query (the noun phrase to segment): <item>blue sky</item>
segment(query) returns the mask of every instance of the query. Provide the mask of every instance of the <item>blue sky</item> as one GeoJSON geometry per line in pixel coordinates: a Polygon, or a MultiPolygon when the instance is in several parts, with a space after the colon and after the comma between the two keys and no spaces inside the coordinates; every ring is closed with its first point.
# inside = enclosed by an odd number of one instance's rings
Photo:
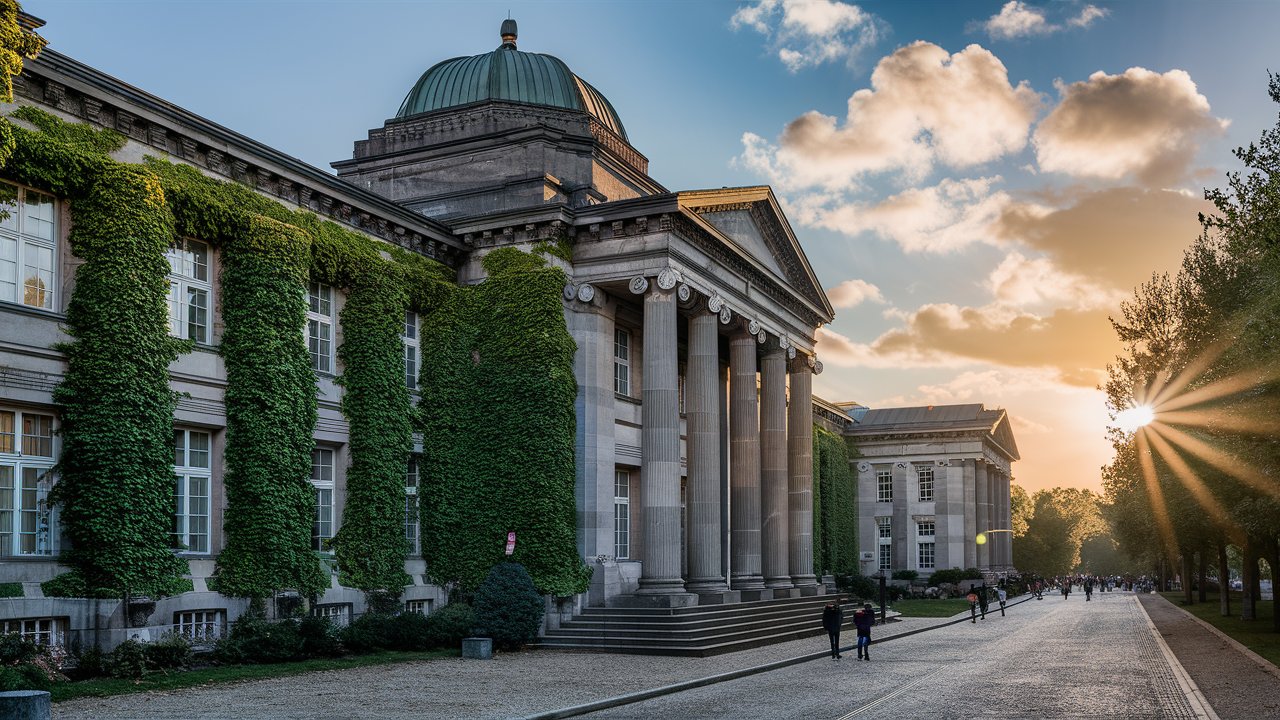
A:
{"type": "Polygon", "coordinates": [[[29,0],[24,9],[49,22],[41,32],[56,50],[319,167],[351,156],[352,143],[392,115],[420,73],[441,59],[490,51],[508,9],[519,24],[521,50],[554,54],[610,98],[655,178],[671,189],[773,184],[838,312],[818,344],[826,368],[815,389],[832,400],[854,400],[873,405],[980,402],[1009,409],[1024,457],[1014,474],[1029,489],[1058,485],[1098,488],[1098,467],[1109,459],[1101,394],[1092,388],[1116,349],[1105,316],[1152,271],[1175,270],[1180,251],[1196,235],[1198,198],[1235,166],[1229,151],[1275,123],[1277,110],[1265,93],[1280,2],[842,2],[826,0],[591,2],[392,2],[29,0]]]}

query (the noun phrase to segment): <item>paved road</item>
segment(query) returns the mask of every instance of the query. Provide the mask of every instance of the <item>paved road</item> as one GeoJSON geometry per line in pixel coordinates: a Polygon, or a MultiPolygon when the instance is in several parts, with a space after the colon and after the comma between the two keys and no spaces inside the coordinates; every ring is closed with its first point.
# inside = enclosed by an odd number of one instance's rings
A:
{"type": "MultiPolygon", "coordinates": [[[[850,651],[840,663],[822,659],[602,712],[588,717],[683,718],[755,717],[820,719],[861,718],[1193,718],[1193,707],[1133,595],[1114,592],[1085,603],[1081,594],[1026,602],[974,624],[964,622],[873,645],[873,661],[859,664],[850,651]]],[[[54,705],[54,718],[88,718],[507,718],[520,717],[821,651],[827,639],[819,637],[709,658],[673,658],[536,651],[502,654],[487,662],[457,658],[319,673],[178,691],[71,701],[54,705]]],[[[944,621],[913,619],[876,629],[876,638],[926,628],[944,621]]]]}
{"type": "Polygon", "coordinates": [[[872,662],[857,662],[849,652],[840,662],[823,660],[591,714],[590,718],[686,718],[751,716],[773,718],[1196,718],[1196,714],[1132,593],[1097,594],[1087,603],[1080,593],[1065,601],[1059,596],[1020,604],[1002,618],[998,612],[974,624],[966,622],[873,646],[872,662]]]}

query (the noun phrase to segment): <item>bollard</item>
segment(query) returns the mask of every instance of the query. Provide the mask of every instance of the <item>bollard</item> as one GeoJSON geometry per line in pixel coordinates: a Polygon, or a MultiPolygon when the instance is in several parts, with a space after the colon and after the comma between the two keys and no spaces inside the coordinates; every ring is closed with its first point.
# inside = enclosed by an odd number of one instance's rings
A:
{"type": "Polygon", "coordinates": [[[32,690],[10,691],[0,692],[0,717],[9,720],[49,720],[51,716],[51,697],[49,692],[32,690]]]}
{"type": "Polygon", "coordinates": [[[476,659],[492,659],[492,644],[493,642],[491,638],[474,638],[464,638],[462,642],[462,657],[476,659]]]}

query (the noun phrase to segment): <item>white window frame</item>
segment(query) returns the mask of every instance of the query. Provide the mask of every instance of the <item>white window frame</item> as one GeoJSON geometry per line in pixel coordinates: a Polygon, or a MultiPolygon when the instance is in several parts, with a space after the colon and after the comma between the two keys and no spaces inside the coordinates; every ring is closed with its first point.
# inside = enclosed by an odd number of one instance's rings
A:
{"type": "Polygon", "coordinates": [[[66,618],[42,617],[34,618],[17,618],[0,620],[0,634],[18,634],[25,640],[47,647],[60,647],[64,645],[66,622],[66,618]]]}
{"type": "Polygon", "coordinates": [[[917,565],[919,569],[934,569],[936,565],[936,547],[935,543],[936,533],[936,522],[932,520],[917,521],[917,565]]]}
{"type": "Polygon", "coordinates": [[[417,392],[418,388],[418,379],[420,370],[419,359],[420,317],[412,311],[405,311],[405,325],[401,338],[403,343],[406,386],[410,391],[417,392]]]}
{"type": "Polygon", "coordinates": [[[416,613],[424,615],[430,615],[433,610],[433,599],[416,599],[406,601],[404,607],[404,612],[409,613],[416,613]]]}
{"type": "Polygon", "coordinates": [[[174,499],[174,542],[181,552],[196,554],[210,554],[210,545],[212,478],[211,468],[212,450],[212,434],[206,431],[175,428],[174,457],[175,488],[174,499]],[[204,449],[199,449],[195,441],[203,437],[204,449]]]}
{"type": "Polygon", "coordinates": [[[315,513],[313,517],[312,550],[326,554],[331,553],[324,542],[334,537],[334,477],[336,453],[333,448],[315,447],[312,453],[312,472],[310,480],[315,490],[315,513]]]}
{"type": "Polygon", "coordinates": [[[614,551],[615,559],[622,560],[629,559],[631,514],[630,513],[630,485],[631,473],[626,470],[615,470],[614,516],[614,551]]]}
{"type": "Polygon", "coordinates": [[[306,335],[314,371],[331,375],[335,372],[334,350],[335,341],[334,332],[334,317],[335,293],[331,286],[316,281],[308,284],[307,297],[308,303],[306,335]]]}
{"type": "Polygon", "coordinates": [[[225,625],[225,610],[219,609],[204,609],[174,612],[174,629],[175,633],[187,639],[196,645],[205,645],[213,643],[224,635],[225,625]]]}
{"type": "Polygon", "coordinates": [[[875,520],[877,529],[878,570],[891,570],[892,554],[892,518],[887,516],[877,516],[875,520]]]}
{"type": "Polygon", "coordinates": [[[59,448],[56,441],[57,421],[53,413],[0,407],[0,558],[15,557],[47,557],[56,555],[58,534],[56,508],[48,502],[47,495],[57,480],[51,472],[56,462],[59,448]]]}
{"type": "Polygon", "coordinates": [[[0,209],[9,215],[0,221],[0,300],[52,312],[59,307],[57,277],[58,201],[54,196],[12,183],[2,182],[0,186],[14,193],[12,198],[0,197],[0,209]],[[35,196],[48,201],[33,205],[27,199],[35,196]],[[31,208],[41,208],[37,214],[32,214],[31,208]]]}
{"type": "Polygon", "coordinates": [[[631,397],[631,359],[632,335],[630,331],[622,328],[615,328],[613,363],[614,367],[614,390],[615,394],[631,397]]]}
{"type": "Polygon", "coordinates": [[[213,308],[212,251],[208,243],[189,238],[179,238],[173,243],[166,254],[170,265],[168,277],[170,285],[169,302],[170,335],[204,344],[210,344],[213,308]],[[198,323],[192,315],[203,309],[203,323],[198,323]],[[203,298],[203,307],[193,303],[192,298],[203,298]],[[203,264],[198,260],[203,253],[203,264]]]}
{"type": "Polygon", "coordinates": [[[934,502],[935,477],[933,466],[916,466],[918,489],[918,498],[919,502],[934,502]]]}
{"type": "Polygon", "coordinates": [[[312,616],[328,619],[334,626],[341,627],[347,626],[351,622],[352,606],[348,603],[334,603],[330,604],[320,604],[315,606],[312,610],[312,616]]]}
{"type": "Polygon", "coordinates": [[[893,502],[893,483],[892,470],[876,470],[877,490],[877,502],[893,502]]]}
{"type": "Polygon", "coordinates": [[[411,454],[408,460],[405,478],[405,536],[409,546],[409,554],[417,556],[420,552],[420,532],[418,498],[418,494],[420,479],[420,456],[416,454],[411,454]]]}

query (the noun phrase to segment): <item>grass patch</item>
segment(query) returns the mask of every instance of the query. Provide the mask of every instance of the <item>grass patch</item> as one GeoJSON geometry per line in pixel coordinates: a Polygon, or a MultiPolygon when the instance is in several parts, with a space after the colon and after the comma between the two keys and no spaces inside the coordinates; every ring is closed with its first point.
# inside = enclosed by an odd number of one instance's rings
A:
{"type": "MultiPolygon", "coordinates": [[[[904,598],[895,602],[891,605],[892,609],[898,611],[905,617],[924,617],[935,618],[950,617],[961,612],[967,612],[969,608],[969,602],[963,598],[931,599],[908,599],[904,598]]],[[[998,612],[998,604],[993,604],[998,612]]]]}
{"type": "Polygon", "coordinates": [[[51,700],[56,702],[85,697],[100,697],[141,692],[178,690],[192,687],[287,676],[326,670],[335,670],[460,656],[460,650],[439,650],[413,652],[391,651],[334,659],[316,659],[278,664],[219,666],[163,674],[156,673],[137,681],[111,678],[99,678],[77,682],[56,684],[51,691],[51,700]]]}
{"type": "Polygon", "coordinates": [[[1212,625],[1273,664],[1280,667],[1280,634],[1273,630],[1274,603],[1270,601],[1256,602],[1257,620],[1245,621],[1240,618],[1242,603],[1241,592],[1231,591],[1230,596],[1232,616],[1223,618],[1220,614],[1218,593],[1208,593],[1206,602],[1182,605],[1183,591],[1160,593],[1169,601],[1212,625]]]}

